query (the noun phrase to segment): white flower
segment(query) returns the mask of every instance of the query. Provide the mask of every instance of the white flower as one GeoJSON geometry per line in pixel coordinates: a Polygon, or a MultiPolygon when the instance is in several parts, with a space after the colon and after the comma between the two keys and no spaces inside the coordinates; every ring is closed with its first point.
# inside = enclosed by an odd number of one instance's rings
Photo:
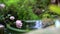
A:
{"type": "Polygon", "coordinates": [[[46,10],[41,10],[44,12],[46,10]]]}
{"type": "Polygon", "coordinates": [[[4,28],[4,26],[0,24],[0,28],[4,28]]]}
{"type": "Polygon", "coordinates": [[[22,27],[22,23],[21,20],[17,20],[16,22],[16,26],[17,28],[21,28],[22,27]]]}
{"type": "Polygon", "coordinates": [[[10,20],[14,20],[15,18],[16,17],[12,16],[11,15],[10,20]]]}
{"type": "Polygon", "coordinates": [[[0,4],[0,8],[4,8],[5,6],[5,4],[0,4]]]}

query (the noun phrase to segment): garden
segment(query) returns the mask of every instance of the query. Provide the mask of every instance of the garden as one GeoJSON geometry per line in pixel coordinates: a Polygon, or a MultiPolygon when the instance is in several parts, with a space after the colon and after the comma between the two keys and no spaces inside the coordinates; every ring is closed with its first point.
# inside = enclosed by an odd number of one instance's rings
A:
{"type": "Polygon", "coordinates": [[[28,32],[36,29],[43,28],[47,27],[48,26],[55,24],[55,20],[57,19],[60,20],[60,0],[0,0],[0,25],[3,25],[4,27],[4,34],[20,34],[28,32]]]}

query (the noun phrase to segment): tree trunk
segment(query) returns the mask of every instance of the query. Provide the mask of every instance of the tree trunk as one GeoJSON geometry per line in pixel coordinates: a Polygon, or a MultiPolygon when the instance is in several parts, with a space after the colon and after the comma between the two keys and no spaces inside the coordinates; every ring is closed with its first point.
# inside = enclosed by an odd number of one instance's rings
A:
{"type": "Polygon", "coordinates": [[[58,6],[60,6],[60,0],[58,0],[58,6]]]}

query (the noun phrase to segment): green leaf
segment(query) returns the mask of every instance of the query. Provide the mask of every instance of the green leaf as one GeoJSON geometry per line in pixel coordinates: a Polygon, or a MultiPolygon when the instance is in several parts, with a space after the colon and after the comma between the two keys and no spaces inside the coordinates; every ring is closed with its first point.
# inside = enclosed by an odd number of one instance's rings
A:
{"type": "Polygon", "coordinates": [[[60,7],[56,5],[49,5],[49,10],[50,8],[51,12],[56,13],[60,15],[60,7]]]}

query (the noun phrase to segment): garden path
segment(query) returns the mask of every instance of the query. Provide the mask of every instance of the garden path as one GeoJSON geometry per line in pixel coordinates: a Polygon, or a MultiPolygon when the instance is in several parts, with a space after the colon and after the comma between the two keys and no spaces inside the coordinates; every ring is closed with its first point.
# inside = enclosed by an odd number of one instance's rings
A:
{"type": "Polygon", "coordinates": [[[60,29],[55,28],[55,26],[53,25],[46,28],[42,29],[40,29],[33,31],[26,33],[27,34],[60,34],[60,29]]]}

